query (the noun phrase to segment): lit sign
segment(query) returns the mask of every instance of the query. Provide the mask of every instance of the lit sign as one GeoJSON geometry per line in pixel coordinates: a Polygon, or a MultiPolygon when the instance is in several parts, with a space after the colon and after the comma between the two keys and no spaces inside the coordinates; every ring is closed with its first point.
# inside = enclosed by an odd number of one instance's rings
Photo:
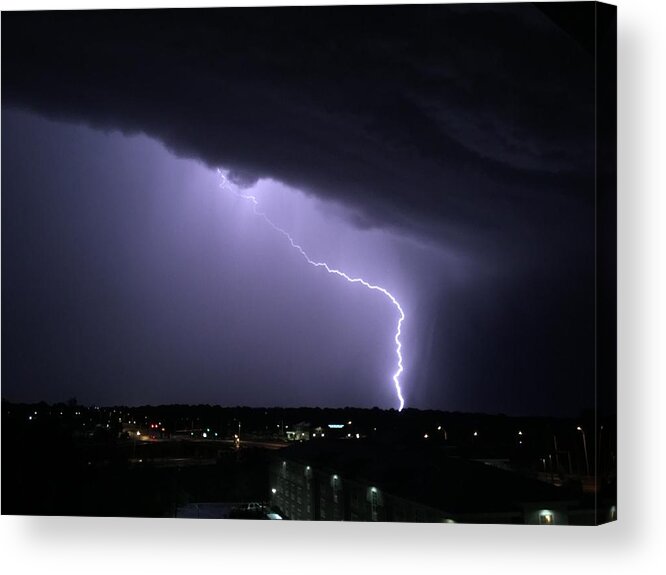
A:
{"type": "Polygon", "coordinates": [[[340,429],[344,427],[344,424],[328,424],[328,428],[335,429],[340,429]]]}

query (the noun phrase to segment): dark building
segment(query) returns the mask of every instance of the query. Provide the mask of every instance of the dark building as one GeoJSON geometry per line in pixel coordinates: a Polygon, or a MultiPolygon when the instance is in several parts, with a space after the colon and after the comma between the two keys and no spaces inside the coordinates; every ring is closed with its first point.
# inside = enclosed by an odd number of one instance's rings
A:
{"type": "Polygon", "coordinates": [[[341,440],[302,443],[279,451],[270,467],[271,502],[292,520],[312,520],[494,523],[569,524],[569,510],[579,507],[576,498],[567,488],[558,487],[485,464],[449,455],[442,447],[420,444],[397,446],[361,440],[348,441],[341,440]]]}

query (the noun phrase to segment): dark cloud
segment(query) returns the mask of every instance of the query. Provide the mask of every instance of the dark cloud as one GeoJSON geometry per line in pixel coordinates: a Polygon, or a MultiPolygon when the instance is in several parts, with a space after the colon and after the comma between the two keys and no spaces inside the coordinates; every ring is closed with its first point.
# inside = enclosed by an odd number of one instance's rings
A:
{"type": "MultiPolygon", "coordinates": [[[[18,107],[62,120],[157,138],[177,154],[231,170],[228,177],[243,188],[267,177],[336,203],[329,211],[362,229],[379,228],[457,256],[440,260],[403,248],[365,260],[366,269],[386,267],[387,278],[400,287],[419,321],[406,325],[420,359],[411,358],[411,405],[491,411],[561,413],[591,403],[594,311],[594,3],[540,6],[533,4],[289,8],[2,13],[2,110],[18,107]],[[588,384],[574,403],[569,400],[588,384]]],[[[211,284],[197,322],[181,318],[197,343],[174,377],[186,377],[199,365],[219,372],[199,374],[213,390],[219,374],[239,373],[213,359],[218,348],[210,344],[215,283],[207,274],[216,256],[205,264],[192,259],[191,275],[211,284]]],[[[30,229],[40,221],[9,225],[26,207],[18,189],[8,203],[11,187],[3,169],[3,272],[11,268],[44,280],[29,264],[30,229]]],[[[30,122],[17,119],[3,135],[3,160],[12,159],[18,183],[27,177],[18,164],[28,161],[6,151],[30,122]]],[[[132,350],[137,359],[154,337],[166,350],[176,346],[176,329],[163,335],[142,335],[132,350]]],[[[126,192],[108,220],[122,227],[124,210],[134,210],[126,192]]],[[[60,293],[42,297],[38,312],[56,309],[68,286],[61,285],[60,293]]],[[[32,127],[29,142],[60,130],[32,127]]],[[[309,234],[310,245],[333,241],[334,235],[309,234]]],[[[192,223],[178,239],[198,238],[198,223],[192,223]]],[[[25,285],[17,280],[3,300],[25,292],[25,285]]],[[[131,322],[117,327],[120,341],[133,329],[131,322]]],[[[96,161],[78,147],[83,167],[96,161]]],[[[10,358],[23,353],[21,345],[12,343],[10,358]]],[[[77,222],[99,211],[77,211],[77,222]]],[[[21,323],[26,347],[33,334],[21,323]]],[[[311,373],[322,373],[321,365],[310,364],[311,373]]],[[[147,367],[145,381],[158,376],[147,367]]],[[[314,340],[304,327],[302,341],[314,340]]],[[[246,333],[238,316],[234,328],[246,333]]],[[[62,260],[44,260],[44,269],[62,260]]],[[[96,284],[95,291],[101,299],[106,292],[96,284]]],[[[69,354],[78,346],[69,339],[69,354]]],[[[141,242],[138,224],[132,229],[141,242]]]]}
{"type": "Polygon", "coordinates": [[[372,225],[398,224],[420,230],[430,222],[439,235],[459,240],[471,226],[477,241],[496,231],[498,218],[508,223],[518,240],[561,194],[583,201],[591,183],[593,152],[593,57],[532,5],[524,5],[343,7],[252,9],[4,13],[3,18],[3,103],[30,107],[49,114],[156,136],[177,152],[232,169],[245,182],[267,175],[298,188],[356,205],[372,225]]]}

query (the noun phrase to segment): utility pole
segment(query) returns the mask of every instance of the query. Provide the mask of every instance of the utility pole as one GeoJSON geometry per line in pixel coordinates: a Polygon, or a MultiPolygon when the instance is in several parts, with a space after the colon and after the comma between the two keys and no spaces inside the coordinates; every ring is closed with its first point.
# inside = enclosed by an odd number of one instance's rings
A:
{"type": "Polygon", "coordinates": [[[588,477],[590,475],[588,454],[586,443],[586,436],[584,430],[579,426],[578,425],[577,430],[581,432],[583,441],[584,452],[586,465],[586,473],[588,477]]]}

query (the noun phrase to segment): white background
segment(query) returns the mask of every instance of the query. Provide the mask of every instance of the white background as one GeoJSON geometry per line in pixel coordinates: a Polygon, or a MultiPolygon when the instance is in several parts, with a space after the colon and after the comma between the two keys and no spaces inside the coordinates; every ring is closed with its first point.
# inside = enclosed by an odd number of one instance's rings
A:
{"type": "MultiPolygon", "coordinates": [[[[666,317],[664,302],[666,295],[666,223],[664,167],[666,163],[666,126],[664,115],[666,103],[666,36],[664,0],[620,0],[618,4],[619,134],[618,278],[619,368],[619,522],[599,528],[502,526],[302,523],[294,522],[197,521],[83,518],[4,517],[0,518],[0,561],[5,573],[145,573],[150,574],[211,572],[312,573],[438,573],[448,572],[495,573],[662,573],[666,572],[666,468],[666,446],[662,414],[666,409],[665,393],[666,317]]],[[[164,1],[118,2],[0,1],[1,9],[184,6],[183,2],[164,1]]],[[[197,2],[196,6],[214,6],[221,2],[197,2]]]]}

